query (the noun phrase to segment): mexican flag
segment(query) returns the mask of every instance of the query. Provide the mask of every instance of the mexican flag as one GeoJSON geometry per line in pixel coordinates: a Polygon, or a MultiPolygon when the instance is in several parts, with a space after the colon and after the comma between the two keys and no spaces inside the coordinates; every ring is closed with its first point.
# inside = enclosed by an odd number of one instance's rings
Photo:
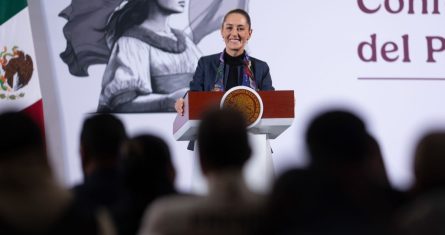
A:
{"type": "Polygon", "coordinates": [[[34,44],[33,44],[27,0],[0,0],[0,112],[11,110],[21,110],[27,113],[40,125],[43,131],[43,107],[38,75],[35,60],[34,44]]]}

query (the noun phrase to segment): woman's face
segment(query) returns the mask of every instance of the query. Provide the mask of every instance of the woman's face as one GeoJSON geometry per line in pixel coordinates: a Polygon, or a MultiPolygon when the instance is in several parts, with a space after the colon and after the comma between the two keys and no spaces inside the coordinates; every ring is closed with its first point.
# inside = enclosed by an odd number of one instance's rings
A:
{"type": "Polygon", "coordinates": [[[157,0],[157,2],[160,8],[166,11],[173,13],[182,13],[184,10],[186,2],[186,0],[157,0]]]}
{"type": "Polygon", "coordinates": [[[221,33],[226,45],[226,52],[232,56],[236,56],[240,55],[244,52],[244,48],[251,36],[252,32],[249,25],[248,26],[247,20],[242,14],[234,13],[227,16],[222,26],[221,33]]]}

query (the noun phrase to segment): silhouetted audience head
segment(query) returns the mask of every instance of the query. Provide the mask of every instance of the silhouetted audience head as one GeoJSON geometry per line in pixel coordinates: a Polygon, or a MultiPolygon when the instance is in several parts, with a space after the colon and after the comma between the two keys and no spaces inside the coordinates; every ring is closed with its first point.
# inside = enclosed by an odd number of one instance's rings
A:
{"type": "Polygon", "coordinates": [[[43,155],[45,154],[45,146],[43,137],[43,133],[35,122],[29,117],[25,114],[20,112],[7,112],[0,115],[0,121],[3,125],[2,126],[3,133],[0,138],[1,139],[0,144],[0,160],[5,159],[16,158],[21,155],[31,153],[34,155],[38,154],[43,155]]]}
{"type": "Polygon", "coordinates": [[[336,110],[332,111],[329,111],[314,118],[310,124],[306,133],[306,138],[308,150],[310,154],[313,165],[338,164],[361,162],[366,156],[368,136],[364,122],[356,115],[347,111],[336,110]]]}
{"type": "Polygon", "coordinates": [[[326,202],[330,200],[329,196],[323,192],[324,188],[320,176],[309,169],[292,169],[279,176],[276,181],[268,200],[267,211],[267,219],[261,227],[259,234],[269,235],[272,234],[321,234],[321,231],[325,231],[332,228],[325,228],[326,222],[322,220],[324,215],[325,217],[329,208],[324,207],[326,202]]]}
{"type": "Polygon", "coordinates": [[[142,192],[153,192],[153,190],[159,190],[164,187],[169,191],[172,191],[176,174],[172,162],[169,148],[165,141],[158,137],[151,135],[141,135],[128,140],[123,147],[123,158],[122,160],[124,173],[123,176],[126,187],[133,191],[142,192]]]}
{"type": "Polygon", "coordinates": [[[423,136],[418,143],[414,155],[414,165],[415,183],[412,192],[412,200],[404,207],[400,210],[395,219],[395,225],[397,234],[410,235],[420,235],[422,234],[437,235],[445,233],[445,224],[443,223],[445,216],[445,131],[433,131],[423,136]]]}
{"type": "Polygon", "coordinates": [[[165,141],[158,137],[151,135],[140,135],[125,142],[122,149],[122,173],[124,186],[127,192],[126,197],[122,198],[119,203],[114,209],[114,215],[115,221],[119,234],[136,234],[139,227],[145,210],[152,202],[160,197],[176,193],[174,185],[175,175],[175,171],[171,159],[170,151],[165,141]]]}
{"type": "Polygon", "coordinates": [[[377,141],[370,133],[367,137],[367,156],[364,164],[366,164],[368,170],[369,180],[374,182],[379,185],[383,187],[390,187],[389,179],[386,172],[384,163],[383,156],[381,149],[377,141]]]}
{"type": "Polygon", "coordinates": [[[84,174],[89,174],[92,166],[98,166],[102,164],[114,164],[117,162],[122,142],[127,139],[126,131],[122,122],[116,117],[110,114],[97,114],[86,119],[83,124],[81,132],[80,139],[82,163],[84,174]]]}
{"type": "Polygon", "coordinates": [[[251,153],[249,145],[245,119],[239,111],[227,109],[211,110],[202,115],[202,120],[198,129],[198,144],[199,158],[202,171],[208,182],[208,191],[207,195],[198,196],[186,195],[164,198],[157,201],[152,205],[138,234],[256,234],[251,232],[258,225],[263,207],[263,197],[250,191],[243,178],[242,167],[249,158],[251,153]]]}
{"type": "Polygon", "coordinates": [[[349,111],[339,110],[334,110],[322,113],[314,118],[309,125],[306,135],[307,148],[311,158],[311,163],[309,169],[289,171],[278,179],[271,196],[269,212],[272,218],[277,216],[278,220],[271,219],[269,230],[278,231],[274,234],[384,234],[393,207],[389,185],[375,178],[384,172],[383,165],[380,161],[372,162],[377,158],[382,157],[376,140],[368,133],[364,122],[357,116],[349,111]]]}
{"type": "Polygon", "coordinates": [[[422,191],[437,188],[445,188],[445,132],[433,132],[426,135],[422,138],[418,144],[415,152],[414,161],[414,172],[416,180],[416,189],[422,191]]]}
{"type": "Polygon", "coordinates": [[[46,154],[45,142],[42,129],[29,117],[25,114],[20,112],[7,112],[0,115],[0,120],[3,124],[2,128],[4,132],[0,138],[0,234],[97,234],[98,229],[95,214],[91,213],[85,213],[77,207],[73,201],[70,192],[59,185],[53,177],[46,154]]]}
{"type": "Polygon", "coordinates": [[[246,161],[248,160],[251,154],[251,150],[248,142],[248,138],[246,128],[246,122],[242,114],[238,111],[231,109],[224,109],[220,110],[212,110],[205,114],[198,129],[198,142],[200,161],[204,174],[208,171],[215,171],[229,169],[241,169],[246,161]]]}

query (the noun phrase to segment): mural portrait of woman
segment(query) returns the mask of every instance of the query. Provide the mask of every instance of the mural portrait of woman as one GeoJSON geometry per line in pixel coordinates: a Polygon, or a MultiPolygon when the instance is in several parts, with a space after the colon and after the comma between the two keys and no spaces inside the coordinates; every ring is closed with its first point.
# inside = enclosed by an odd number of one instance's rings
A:
{"type": "Polygon", "coordinates": [[[97,112],[130,113],[153,112],[175,112],[174,104],[177,99],[184,96],[188,89],[201,54],[197,45],[202,38],[219,28],[225,12],[234,8],[247,9],[248,0],[183,0],[72,0],[70,5],[59,14],[68,20],[64,28],[64,35],[67,41],[67,47],[61,54],[61,59],[67,64],[71,74],[77,76],[88,76],[88,67],[93,64],[107,64],[102,79],[102,83],[97,112]],[[186,29],[176,29],[171,27],[168,22],[171,15],[183,13],[186,7],[189,3],[189,23],[186,29]]]}

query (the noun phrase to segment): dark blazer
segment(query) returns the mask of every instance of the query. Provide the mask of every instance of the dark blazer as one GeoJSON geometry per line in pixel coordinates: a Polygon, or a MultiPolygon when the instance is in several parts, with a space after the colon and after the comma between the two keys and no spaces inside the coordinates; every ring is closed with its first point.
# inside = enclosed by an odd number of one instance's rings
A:
{"type": "MultiPolygon", "coordinates": [[[[220,62],[219,58],[221,53],[201,57],[198,62],[197,68],[193,77],[193,79],[190,83],[190,91],[208,91],[212,90],[216,81],[216,72],[219,66],[220,62]]],[[[253,57],[249,57],[252,62],[252,70],[257,86],[259,90],[274,90],[268,66],[266,62],[260,60],[253,57]]],[[[224,71],[225,74],[224,79],[224,85],[227,82],[229,69],[228,70],[229,65],[226,64],[224,71]]],[[[239,66],[238,68],[240,75],[242,71],[242,66],[239,66]]],[[[240,80],[238,83],[239,85],[243,82],[240,80]]],[[[242,79],[241,75],[238,79],[242,79]]]]}
{"type": "MultiPolygon", "coordinates": [[[[193,77],[193,79],[190,83],[190,91],[211,91],[213,88],[216,81],[216,72],[219,66],[220,62],[220,53],[215,54],[201,57],[198,62],[197,68],[193,77]]],[[[267,63],[253,57],[249,57],[252,63],[252,70],[257,86],[259,90],[274,90],[272,83],[270,72],[267,63]]],[[[226,84],[228,77],[229,69],[229,65],[226,64],[224,71],[225,74],[224,79],[224,85],[226,84]]],[[[193,140],[189,142],[187,149],[194,150],[194,142],[193,140]]],[[[238,84],[242,84],[242,76],[239,76],[238,84]]],[[[240,75],[242,67],[240,65],[238,69],[240,75]]]]}

